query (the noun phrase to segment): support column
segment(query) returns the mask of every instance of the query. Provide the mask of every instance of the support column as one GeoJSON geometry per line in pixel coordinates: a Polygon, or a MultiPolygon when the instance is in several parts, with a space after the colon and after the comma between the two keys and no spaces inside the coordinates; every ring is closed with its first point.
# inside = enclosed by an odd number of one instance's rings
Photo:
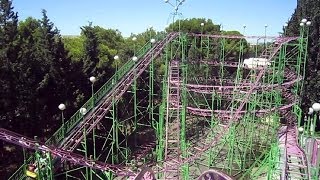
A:
{"type": "MultiPolygon", "coordinates": [[[[181,127],[180,134],[181,132],[180,139],[182,156],[183,158],[187,158],[188,156],[187,148],[186,129],[186,117],[187,97],[187,90],[186,86],[187,80],[187,58],[186,53],[187,47],[186,49],[187,41],[185,35],[181,36],[180,37],[181,48],[182,56],[182,83],[183,81],[182,88],[182,96],[181,101],[182,106],[181,113],[181,127]]],[[[184,180],[188,180],[189,178],[189,166],[188,164],[184,164],[182,167],[183,178],[184,180]]]]}

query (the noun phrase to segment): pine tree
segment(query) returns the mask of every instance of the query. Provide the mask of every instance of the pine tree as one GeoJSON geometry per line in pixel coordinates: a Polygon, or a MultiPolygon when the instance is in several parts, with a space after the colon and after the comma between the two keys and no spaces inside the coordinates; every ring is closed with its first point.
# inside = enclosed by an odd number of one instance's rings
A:
{"type": "Polygon", "coordinates": [[[92,28],[92,23],[88,23],[90,24],[81,28],[82,32],[82,33],[85,37],[84,47],[85,53],[85,55],[83,61],[84,65],[83,66],[83,70],[84,74],[88,77],[92,76],[96,76],[98,63],[99,63],[99,47],[98,49],[99,44],[97,35],[93,27],[92,28]]]}
{"type": "Polygon", "coordinates": [[[18,69],[19,66],[17,60],[18,42],[17,31],[18,15],[13,11],[12,2],[9,0],[1,0],[0,3],[0,108],[2,112],[0,115],[1,126],[6,127],[12,129],[11,123],[16,115],[19,115],[15,111],[16,104],[17,104],[15,83],[18,69]]]}

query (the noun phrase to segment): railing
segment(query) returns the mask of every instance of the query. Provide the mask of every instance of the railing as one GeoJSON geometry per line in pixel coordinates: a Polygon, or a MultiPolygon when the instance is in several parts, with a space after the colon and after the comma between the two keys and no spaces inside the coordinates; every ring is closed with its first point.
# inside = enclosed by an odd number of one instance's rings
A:
{"type": "MultiPolygon", "coordinates": [[[[116,82],[121,79],[124,75],[128,73],[135,63],[130,59],[120,68],[118,70],[99,90],[94,93],[93,98],[91,96],[90,98],[81,108],[86,108],[88,112],[91,111],[98,102],[103,99],[104,96],[109,92],[110,92],[115,85],[114,82],[116,82]]],[[[68,134],[84,117],[80,112],[80,109],[65,123],[64,127],[64,129],[62,125],[44,144],[57,145],[64,139],[64,135],[68,134]]],[[[26,162],[26,164],[24,164],[8,179],[11,180],[19,180],[24,179],[25,175],[25,166],[33,161],[34,157],[32,155],[26,162]]],[[[136,53],[137,59],[138,57],[137,61],[140,61],[141,57],[142,57],[151,49],[152,45],[150,41],[149,41],[136,53]]],[[[160,34],[154,39],[159,40],[165,38],[165,34],[160,34]]]]}
{"type": "Polygon", "coordinates": [[[24,164],[21,166],[20,167],[9,179],[14,180],[24,180],[26,176],[25,172],[26,168],[25,170],[25,165],[30,164],[34,162],[34,156],[30,156],[26,161],[25,164],[24,164]]]}
{"type": "MultiPolygon", "coordinates": [[[[95,104],[101,100],[107,93],[111,91],[114,84],[112,84],[120,79],[133,67],[134,63],[132,60],[130,60],[122,66],[100,89],[94,93],[93,100],[91,96],[90,98],[81,108],[86,108],[88,112],[92,110],[95,104]]],[[[61,127],[55,132],[51,138],[46,141],[46,144],[55,144],[55,145],[61,142],[64,137],[63,129],[65,129],[65,134],[67,134],[83,119],[83,115],[80,113],[80,109],[65,123],[65,128],[61,127]]],[[[151,47],[151,43],[147,42],[137,53],[137,57],[142,57],[151,47]]]]}

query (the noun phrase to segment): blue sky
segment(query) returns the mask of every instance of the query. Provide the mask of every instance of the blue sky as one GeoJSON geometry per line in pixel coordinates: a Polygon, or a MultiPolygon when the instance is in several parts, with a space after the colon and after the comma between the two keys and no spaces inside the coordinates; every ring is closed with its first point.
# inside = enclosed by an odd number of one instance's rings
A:
{"type": "MultiPolygon", "coordinates": [[[[12,0],[16,11],[18,11],[20,21],[30,16],[37,18],[41,18],[41,9],[46,9],[48,16],[63,35],[76,35],[80,33],[80,26],[87,25],[90,20],[94,25],[98,25],[107,28],[111,28],[120,30],[124,36],[128,36],[132,33],[139,33],[144,31],[151,25],[157,30],[162,30],[166,25],[173,8],[162,0],[12,0]]],[[[297,0],[186,0],[180,9],[184,18],[200,17],[212,19],[215,24],[223,24],[224,30],[237,30],[241,32],[243,24],[246,24],[246,35],[264,35],[264,25],[268,24],[267,35],[277,35],[282,29],[283,24],[288,21],[296,6],[297,0]]],[[[173,3],[176,1],[169,0],[173,3]]]]}

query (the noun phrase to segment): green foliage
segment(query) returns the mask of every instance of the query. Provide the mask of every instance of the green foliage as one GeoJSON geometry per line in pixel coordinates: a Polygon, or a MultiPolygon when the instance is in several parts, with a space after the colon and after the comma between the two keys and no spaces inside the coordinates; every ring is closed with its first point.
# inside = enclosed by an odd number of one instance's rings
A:
{"type": "MultiPolygon", "coordinates": [[[[246,58],[246,55],[247,57],[250,50],[250,47],[248,43],[245,39],[227,39],[226,38],[224,47],[225,55],[225,59],[231,61],[238,61],[240,52],[242,51],[246,58]]],[[[222,31],[221,34],[223,35],[227,35],[232,36],[230,35],[239,36],[243,36],[240,32],[236,31],[222,31]]]]}
{"type": "Polygon", "coordinates": [[[0,96],[1,94],[0,103],[0,108],[3,113],[0,114],[0,122],[2,126],[8,126],[13,129],[11,122],[16,115],[15,108],[18,102],[17,98],[15,94],[17,90],[16,89],[15,85],[17,82],[17,77],[14,75],[17,74],[19,65],[17,59],[18,55],[17,51],[19,47],[18,46],[18,33],[17,24],[18,20],[17,13],[13,12],[12,2],[9,0],[2,0],[0,3],[0,96]]]}
{"type": "Polygon", "coordinates": [[[312,22],[309,31],[308,57],[307,61],[305,82],[303,100],[303,107],[306,111],[310,107],[312,103],[320,101],[319,96],[320,98],[320,93],[319,89],[320,85],[319,78],[320,80],[320,74],[318,73],[320,69],[320,29],[319,31],[320,23],[320,0],[299,0],[298,4],[296,9],[288,23],[288,27],[285,30],[285,35],[290,36],[299,36],[299,25],[302,19],[305,18],[312,22]]]}
{"type": "Polygon", "coordinates": [[[189,19],[179,20],[169,25],[170,26],[166,29],[168,32],[173,31],[179,31],[179,25],[180,27],[180,31],[186,33],[194,33],[201,34],[199,33],[208,34],[218,34],[220,31],[220,25],[214,25],[211,19],[199,18],[191,18],[193,19],[189,19]],[[202,27],[201,24],[201,23],[204,23],[202,27]]]}
{"type": "Polygon", "coordinates": [[[78,61],[82,60],[81,59],[84,55],[84,48],[83,43],[84,45],[84,40],[83,36],[77,36],[73,37],[67,36],[63,36],[62,39],[66,49],[69,51],[69,55],[71,56],[73,60],[78,61]]]}
{"type": "Polygon", "coordinates": [[[99,62],[99,50],[98,45],[99,47],[98,39],[97,35],[93,27],[91,22],[88,26],[81,27],[82,33],[85,38],[84,45],[84,55],[83,64],[84,62],[83,68],[83,70],[84,74],[88,77],[97,75],[95,73],[97,69],[97,65],[99,62]]]}

